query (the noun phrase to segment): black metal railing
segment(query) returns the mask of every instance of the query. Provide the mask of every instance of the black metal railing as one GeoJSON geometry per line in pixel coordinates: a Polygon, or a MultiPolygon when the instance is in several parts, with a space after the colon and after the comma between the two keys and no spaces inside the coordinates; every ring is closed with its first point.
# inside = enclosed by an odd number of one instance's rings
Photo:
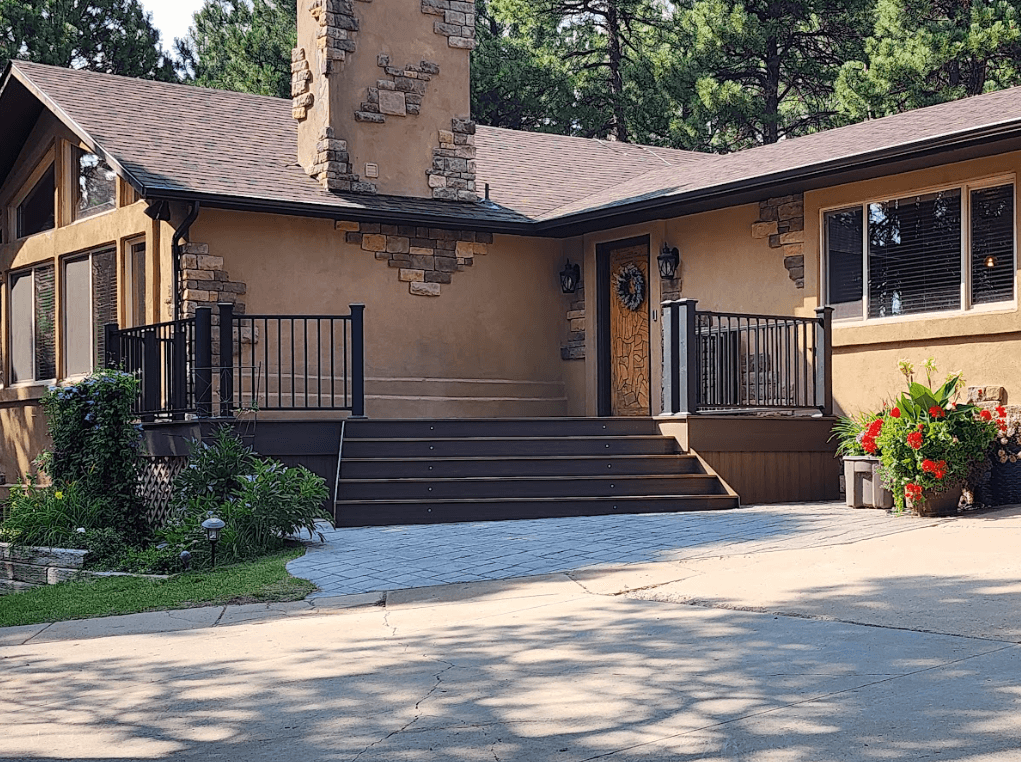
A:
{"type": "Polygon", "coordinates": [[[106,367],[121,369],[137,375],[140,381],[140,392],[133,411],[144,421],[152,421],[158,417],[179,419],[196,410],[197,391],[199,387],[194,371],[196,364],[197,329],[196,320],[191,318],[119,330],[116,324],[105,325],[106,367]]]}
{"type": "Polygon", "coordinates": [[[220,370],[220,415],[227,416],[237,407],[261,410],[327,410],[350,411],[353,416],[364,416],[364,380],[363,305],[351,305],[351,314],[343,316],[315,315],[236,315],[232,305],[221,305],[219,316],[219,349],[230,348],[231,363],[222,362],[220,370]]]}
{"type": "Polygon", "coordinates": [[[106,365],[139,375],[142,387],[134,410],[144,422],[181,419],[189,413],[201,418],[232,415],[240,408],[259,410],[316,410],[349,411],[354,418],[365,416],[364,369],[364,305],[352,305],[349,316],[321,316],[238,315],[231,304],[219,304],[214,317],[211,307],[199,307],[193,317],[165,323],[120,330],[116,324],[106,325],[106,365]]]}
{"type": "Polygon", "coordinates": [[[826,415],[832,414],[832,353],[831,334],[832,308],[818,308],[815,317],[757,315],[697,310],[697,300],[683,299],[663,303],[664,358],[663,379],[663,413],[668,414],[727,411],[787,409],[817,409],[826,415]]]}

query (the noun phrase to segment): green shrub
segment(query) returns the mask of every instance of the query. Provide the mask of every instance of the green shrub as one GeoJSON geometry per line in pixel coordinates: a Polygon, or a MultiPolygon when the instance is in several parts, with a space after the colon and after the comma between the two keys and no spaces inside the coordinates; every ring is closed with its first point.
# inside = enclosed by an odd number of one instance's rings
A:
{"type": "Polygon", "coordinates": [[[210,558],[210,547],[200,523],[215,512],[226,524],[217,547],[218,558],[225,563],[254,557],[278,550],[284,546],[284,537],[306,531],[312,536],[315,531],[315,521],[330,518],[321,506],[329,495],[325,480],[302,467],[288,468],[278,462],[261,458],[226,427],[216,433],[211,443],[193,443],[189,464],[175,480],[172,506],[179,519],[159,533],[176,555],[185,549],[191,552],[195,566],[208,565],[210,558]]]}
{"type": "Polygon", "coordinates": [[[57,490],[65,490],[73,483],[84,498],[104,513],[100,525],[117,530],[131,543],[141,543],[149,533],[142,502],[137,492],[141,463],[141,424],[137,423],[132,408],[137,397],[139,381],[133,375],[118,371],[100,371],[73,385],[50,388],[41,401],[47,416],[48,431],[53,442],[52,450],[39,459],[41,468],[49,477],[57,490]]]}
{"type": "Polygon", "coordinates": [[[0,528],[0,540],[25,546],[84,548],[85,536],[80,530],[98,530],[105,526],[111,511],[110,507],[104,500],[91,497],[75,482],[59,487],[54,486],[44,487],[38,486],[34,477],[29,476],[23,484],[12,488],[7,507],[7,517],[0,528]]]}

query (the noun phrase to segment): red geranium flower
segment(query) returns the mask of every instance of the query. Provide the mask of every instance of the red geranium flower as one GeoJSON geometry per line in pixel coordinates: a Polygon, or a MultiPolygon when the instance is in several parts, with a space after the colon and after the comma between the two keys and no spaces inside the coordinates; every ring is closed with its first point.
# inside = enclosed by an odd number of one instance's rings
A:
{"type": "Polygon", "coordinates": [[[909,446],[916,450],[921,449],[923,442],[923,435],[920,430],[907,434],[906,441],[909,446]]]}
{"type": "Polygon", "coordinates": [[[1000,431],[1004,433],[1006,432],[1008,427],[1006,422],[1002,420],[996,422],[1000,431]]]}
{"type": "Polygon", "coordinates": [[[866,432],[866,436],[874,438],[880,434],[883,426],[883,420],[879,417],[870,424],[866,432]]]}
{"type": "Polygon", "coordinates": [[[900,418],[901,416],[901,412],[898,407],[894,407],[890,412],[890,416],[894,418],[900,418]]]}
{"type": "Polygon", "coordinates": [[[997,415],[1001,418],[1006,417],[1006,412],[1005,407],[1001,405],[995,408],[997,415]]]}
{"type": "Polygon", "coordinates": [[[989,410],[982,410],[980,413],[980,417],[985,421],[989,421],[993,418],[989,410]]]}
{"type": "Polygon", "coordinates": [[[914,483],[909,483],[905,485],[905,495],[907,499],[913,502],[920,499],[923,491],[922,487],[914,483]]]}
{"type": "Polygon", "coordinates": [[[932,406],[928,411],[930,416],[936,418],[940,418],[945,417],[946,413],[941,407],[937,406],[932,406]]]}
{"type": "Polygon", "coordinates": [[[875,439],[873,437],[865,436],[862,440],[862,444],[863,448],[867,453],[871,454],[875,454],[878,449],[875,439]]]}
{"type": "Polygon", "coordinates": [[[938,461],[933,461],[929,459],[924,459],[922,465],[922,470],[925,472],[933,473],[937,479],[942,479],[946,472],[946,463],[944,460],[938,461]]]}

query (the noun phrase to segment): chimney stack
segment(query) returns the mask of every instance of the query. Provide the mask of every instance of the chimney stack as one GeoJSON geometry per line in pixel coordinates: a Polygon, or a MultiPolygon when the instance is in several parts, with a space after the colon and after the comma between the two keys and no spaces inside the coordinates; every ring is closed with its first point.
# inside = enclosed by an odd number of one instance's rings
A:
{"type": "Polygon", "coordinates": [[[470,52],[475,46],[475,3],[458,0],[298,0],[298,39],[292,55],[292,114],[298,122],[298,159],[305,170],[328,190],[469,202],[478,199],[475,187],[475,126],[470,117],[470,52]]]}

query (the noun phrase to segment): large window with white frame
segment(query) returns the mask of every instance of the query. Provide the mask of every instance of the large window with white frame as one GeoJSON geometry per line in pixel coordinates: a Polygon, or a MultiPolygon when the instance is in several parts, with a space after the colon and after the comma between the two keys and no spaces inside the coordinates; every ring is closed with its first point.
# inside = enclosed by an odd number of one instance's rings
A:
{"type": "Polygon", "coordinates": [[[106,248],[82,256],[66,259],[63,268],[63,357],[64,375],[69,377],[87,374],[102,366],[105,352],[105,324],[117,322],[117,257],[115,248],[106,248]]]}
{"type": "Polygon", "coordinates": [[[11,383],[23,383],[51,380],[56,377],[55,337],[55,288],[54,269],[52,265],[45,265],[10,274],[9,302],[11,383]]]}
{"type": "Polygon", "coordinates": [[[1015,197],[1014,182],[1000,182],[966,185],[891,199],[874,201],[828,212],[824,215],[826,302],[834,308],[834,318],[875,319],[934,312],[967,310],[984,305],[1013,302],[1015,295],[1015,197]]]}

